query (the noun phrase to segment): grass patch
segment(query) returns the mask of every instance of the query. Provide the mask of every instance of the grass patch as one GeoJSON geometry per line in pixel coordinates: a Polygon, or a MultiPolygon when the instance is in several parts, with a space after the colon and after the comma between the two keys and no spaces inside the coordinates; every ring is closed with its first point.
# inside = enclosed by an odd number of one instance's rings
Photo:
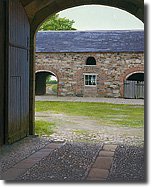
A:
{"type": "Polygon", "coordinates": [[[55,93],[57,93],[57,84],[53,84],[52,87],[52,91],[55,93]]]}
{"type": "Polygon", "coordinates": [[[55,131],[55,123],[51,122],[49,122],[41,120],[36,120],[35,123],[35,130],[36,134],[40,136],[45,135],[49,136],[50,135],[54,133],[55,131]]]}
{"type": "Polygon", "coordinates": [[[143,127],[144,125],[144,106],[137,106],[137,104],[135,109],[134,105],[122,104],[116,104],[102,103],[72,102],[63,102],[37,101],[36,104],[36,110],[37,112],[46,111],[50,111],[53,113],[63,113],[68,115],[81,116],[87,116],[93,119],[99,120],[100,121],[102,125],[120,126],[135,127],[143,127]]]}
{"type": "Polygon", "coordinates": [[[90,133],[86,130],[74,130],[73,132],[78,135],[85,135],[90,133]]]}

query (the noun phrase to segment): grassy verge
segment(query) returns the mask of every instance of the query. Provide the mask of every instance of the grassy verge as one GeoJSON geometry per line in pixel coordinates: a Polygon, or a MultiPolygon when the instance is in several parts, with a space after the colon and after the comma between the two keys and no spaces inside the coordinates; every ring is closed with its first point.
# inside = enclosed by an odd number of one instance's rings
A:
{"type": "Polygon", "coordinates": [[[144,125],[144,106],[131,105],[123,104],[117,104],[101,103],[71,102],[50,102],[46,101],[46,102],[45,102],[40,101],[36,102],[36,110],[37,112],[46,111],[50,111],[53,113],[63,113],[68,115],[83,116],[87,116],[93,119],[99,120],[102,125],[120,126],[135,127],[143,127],[144,125]]]}
{"type": "Polygon", "coordinates": [[[48,136],[54,133],[55,131],[54,132],[55,127],[55,123],[51,122],[44,121],[40,120],[36,120],[35,125],[35,130],[36,134],[40,136],[44,135],[48,136]]]}

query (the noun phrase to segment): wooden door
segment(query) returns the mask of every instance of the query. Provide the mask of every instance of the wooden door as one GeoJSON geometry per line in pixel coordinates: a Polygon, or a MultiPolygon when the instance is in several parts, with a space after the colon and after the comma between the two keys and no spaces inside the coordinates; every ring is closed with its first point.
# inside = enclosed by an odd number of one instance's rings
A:
{"type": "Polygon", "coordinates": [[[5,61],[4,63],[5,59],[5,3],[2,1],[0,1],[0,25],[1,23],[0,30],[0,146],[4,144],[4,114],[5,100],[4,96],[5,98],[5,89],[4,91],[5,86],[4,81],[5,83],[5,78],[4,80],[5,74],[4,75],[5,67],[4,69],[5,65],[5,61]]]}
{"type": "Polygon", "coordinates": [[[144,99],[144,81],[138,81],[136,84],[136,98],[140,99],[144,99]]]}
{"type": "Polygon", "coordinates": [[[135,88],[136,81],[134,81],[126,80],[124,83],[124,98],[129,98],[132,99],[130,98],[134,99],[136,95],[135,88]]]}
{"type": "Polygon", "coordinates": [[[144,97],[144,81],[136,81],[126,80],[124,83],[124,98],[137,99],[143,99],[144,97]]]}
{"type": "Polygon", "coordinates": [[[8,105],[7,116],[7,127],[6,131],[7,137],[7,141],[5,142],[11,143],[16,141],[28,135],[29,131],[29,46],[30,32],[30,28],[28,20],[23,7],[19,0],[8,0],[8,32],[9,30],[8,37],[8,72],[7,79],[8,85],[7,90],[8,96],[8,102],[7,107],[8,105]]]}

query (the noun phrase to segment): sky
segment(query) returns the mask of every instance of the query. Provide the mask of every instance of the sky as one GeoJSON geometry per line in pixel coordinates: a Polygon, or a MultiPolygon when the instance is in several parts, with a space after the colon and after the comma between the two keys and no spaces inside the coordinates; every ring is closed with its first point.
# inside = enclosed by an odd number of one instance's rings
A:
{"type": "Polygon", "coordinates": [[[64,11],[59,12],[60,17],[65,17],[71,20],[74,20],[75,22],[72,26],[78,30],[139,30],[144,29],[144,24],[137,18],[131,14],[127,12],[120,9],[106,6],[98,5],[83,5],[85,6],[80,6],[64,10],[64,11]]]}

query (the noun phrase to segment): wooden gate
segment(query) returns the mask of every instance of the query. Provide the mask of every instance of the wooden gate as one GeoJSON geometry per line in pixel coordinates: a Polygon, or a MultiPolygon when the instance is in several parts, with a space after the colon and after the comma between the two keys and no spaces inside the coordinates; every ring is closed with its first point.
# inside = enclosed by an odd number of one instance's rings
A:
{"type": "Polygon", "coordinates": [[[141,99],[144,98],[144,81],[134,81],[126,80],[124,83],[124,98],[140,99],[141,97],[141,99]]]}
{"type": "Polygon", "coordinates": [[[8,86],[7,91],[8,95],[7,114],[7,127],[6,132],[7,138],[6,142],[11,143],[20,139],[24,137],[28,134],[29,130],[29,44],[30,28],[28,20],[23,7],[19,0],[9,0],[8,3],[8,32],[9,30],[8,37],[8,50],[7,54],[8,60],[8,68],[7,66],[8,72],[7,78],[8,86]]]}

